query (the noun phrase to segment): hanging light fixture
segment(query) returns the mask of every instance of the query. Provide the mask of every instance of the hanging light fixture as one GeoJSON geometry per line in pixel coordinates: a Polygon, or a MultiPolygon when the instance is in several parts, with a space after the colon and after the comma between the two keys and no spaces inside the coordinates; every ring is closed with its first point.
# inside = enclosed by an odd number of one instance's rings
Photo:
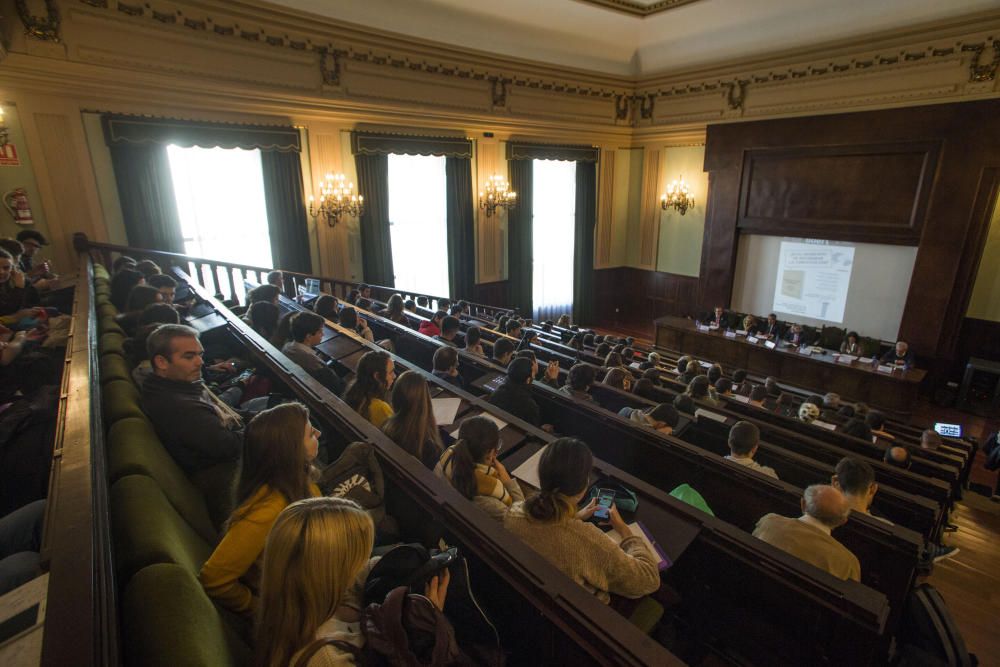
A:
{"type": "Polygon", "coordinates": [[[318,184],[320,196],[318,206],[313,195],[309,195],[309,213],[314,219],[322,216],[330,227],[335,227],[343,215],[355,217],[361,216],[364,212],[364,203],[363,196],[355,193],[353,183],[347,182],[344,174],[336,174],[328,173],[324,181],[318,184]]]}
{"type": "Polygon", "coordinates": [[[693,208],[695,204],[689,187],[685,182],[682,176],[670,183],[665,193],[661,195],[661,209],[666,210],[672,208],[680,212],[681,216],[685,214],[689,208],[693,208]]]}
{"type": "Polygon", "coordinates": [[[503,176],[497,175],[493,175],[487,179],[484,190],[479,192],[479,207],[484,210],[487,217],[494,215],[498,208],[505,210],[510,210],[516,205],[516,192],[510,191],[507,181],[503,176]]]}

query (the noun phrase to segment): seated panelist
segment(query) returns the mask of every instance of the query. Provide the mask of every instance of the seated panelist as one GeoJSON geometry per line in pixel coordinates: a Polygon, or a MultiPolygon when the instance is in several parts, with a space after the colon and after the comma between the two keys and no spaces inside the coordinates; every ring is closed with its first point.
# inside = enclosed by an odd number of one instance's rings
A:
{"type": "Polygon", "coordinates": [[[776,339],[780,334],[780,325],[776,317],[775,313],[770,313],[765,322],[759,323],[751,334],[766,339],[776,339]]]}
{"type": "Polygon", "coordinates": [[[853,356],[861,356],[861,349],[857,332],[852,331],[847,333],[847,335],[840,347],[840,353],[853,356]]]}
{"type": "Polygon", "coordinates": [[[886,352],[881,358],[881,364],[900,366],[904,369],[910,369],[914,364],[914,354],[909,350],[908,345],[905,341],[899,340],[896,344],[893,350],[886,352]]]}
{"type": "Polygon", "coordinates": [[[793,324],[786,333],[784,337],[785,341],[796,346],[803,345],[805,342],[805,334],[802,325],[798,324],[793,324]]]}
{"type": "Polygon", "coordinates": [[[722,306],[715,306],[712,314],[707,324],[711,327],[724,328],[727,326],[728,318],[727,314],[722,306]]]}

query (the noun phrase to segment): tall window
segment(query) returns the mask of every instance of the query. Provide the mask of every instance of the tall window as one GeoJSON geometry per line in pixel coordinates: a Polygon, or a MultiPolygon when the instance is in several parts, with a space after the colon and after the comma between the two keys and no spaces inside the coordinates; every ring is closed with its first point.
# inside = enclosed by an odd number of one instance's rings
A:
{"type": "Polygon", "coordinates": [[[228,262],[271,268],[272,260],[265,202],[263,175],[259,150],[187,147],[169,145],[167,151],[186,254],[228,262]]]}
{"type": "Polygon", "coordinates": [[[540,320],[555,319],[562,314],[572,312],[573,290],[575,234],[576,163],[572,161],[533,160],[533,293],[534,317],[540,320]]]}
{"type": "Polygon", "coordinates": [[[402,288],[435,296],[447,296],[449,292],[449,269],[447,251],[447,234],[446,157],[390,154],[388,158],[388,182],[390,233],[395,284],[402,288]]]}

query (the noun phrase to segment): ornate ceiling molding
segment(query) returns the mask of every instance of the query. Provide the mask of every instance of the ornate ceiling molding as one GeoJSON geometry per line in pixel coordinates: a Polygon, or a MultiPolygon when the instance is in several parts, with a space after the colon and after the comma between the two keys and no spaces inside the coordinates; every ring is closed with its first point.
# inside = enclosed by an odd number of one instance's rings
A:
{"type": "Polygon", "coordinates": [[[584,3],[617,11],[640,17],[651,16],[678,7],[698,1],[696,0],[661,0],[649,3],[639,2],[632,0],[576,0],[584,3]]]}

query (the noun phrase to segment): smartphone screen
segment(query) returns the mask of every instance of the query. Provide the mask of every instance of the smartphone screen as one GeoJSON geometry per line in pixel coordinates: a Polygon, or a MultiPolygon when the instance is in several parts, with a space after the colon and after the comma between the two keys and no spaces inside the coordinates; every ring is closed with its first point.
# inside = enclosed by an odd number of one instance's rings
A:
{"type": "Polygon", "coordinates": [[[614,492],[612,491],[600,490],[598,497],[598,507],[593,516],[597,517],[598,519],[605,520],[609,519],[610,515],[609,511],[611,506],[614,501],[614,492]]]}

